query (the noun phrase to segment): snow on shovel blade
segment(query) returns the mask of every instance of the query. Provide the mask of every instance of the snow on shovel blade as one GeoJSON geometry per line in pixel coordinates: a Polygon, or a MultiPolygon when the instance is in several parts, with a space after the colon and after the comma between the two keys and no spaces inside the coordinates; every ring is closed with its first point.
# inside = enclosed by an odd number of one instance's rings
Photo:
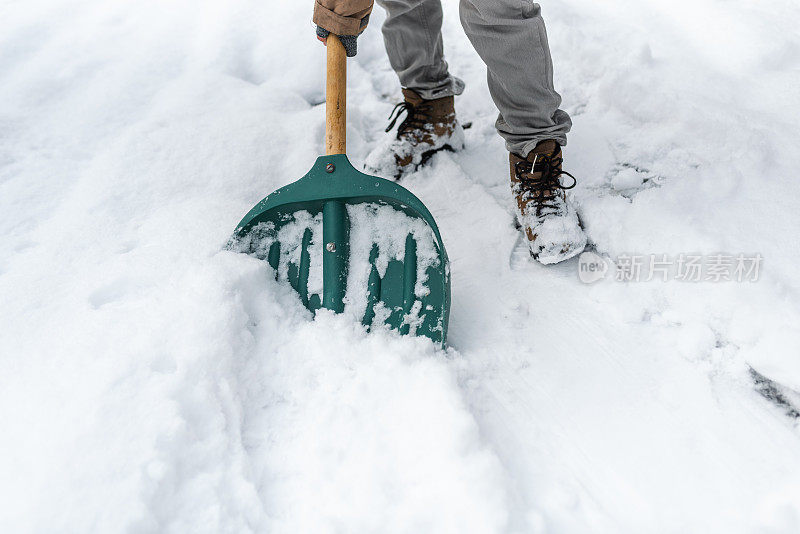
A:
{"type": "Polygon", "coordinates": [[[257,204],[238,225],[229,248],[264,259],[276,270],[276,279],[288,282],[298,293],[303,304],[313,312],[322,307],[347,314],[366,325],[386,324],[404,334],[425,336],[442,345],[446,342],[450,301],[450,280],[448,258],[437,226],[427,208],[410,192],[394,182],[366,175],[354,169],[345,155],[320,156],[311,170],[303,178],[276,191],[257,204]]]}

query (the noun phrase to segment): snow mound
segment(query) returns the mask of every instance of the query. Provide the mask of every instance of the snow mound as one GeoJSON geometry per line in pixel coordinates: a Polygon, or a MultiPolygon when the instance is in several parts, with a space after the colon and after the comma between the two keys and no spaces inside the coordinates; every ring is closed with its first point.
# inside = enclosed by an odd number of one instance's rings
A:
{"type": "Polygon", "coordinates": [[[252,429],[244,438],[249,445],[259,447],[260,477],[266,487],[267,512],[273,519],[273,532],[379,531],[384,532],[495,532],[503,529],[508,517],[503,472],[495,455],[481,444],[476,424],[460,395],[458,387],[441,358],[426,341],[398,337],[386,331],[367,335],[348,318],[321,311],[313,323],[306,323],[276,343],[273,338],[253,375],[265,378],[256,388],[259,398],[267,400],[253,414],[252,429]]]}

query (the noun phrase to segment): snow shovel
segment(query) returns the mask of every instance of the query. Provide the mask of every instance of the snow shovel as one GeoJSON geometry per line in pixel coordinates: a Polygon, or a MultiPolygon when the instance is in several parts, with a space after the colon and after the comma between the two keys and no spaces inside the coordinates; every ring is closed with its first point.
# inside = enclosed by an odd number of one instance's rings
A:
{"type": "Polygon", "coordinates": [[[450,276],[448,259],[439,230],[429,211],[417,197],[395,182],[361,173],[352,166],[346,155],[346,56],[344,48],[336,36],[330,35],[327,40],[326,124],[325,156],[319,156],[310,171],[297,181],[275,191],[260,202],[241,220],[234,233],[233,248],[266,260],[276,272],[276,279],[286,281],[295,289],[304,305],[312,311],[323,308],[350,315],[369,327],[382,323],[405,334],[426,336],[441,346],[446,342],[450,302],[450,276]]]}

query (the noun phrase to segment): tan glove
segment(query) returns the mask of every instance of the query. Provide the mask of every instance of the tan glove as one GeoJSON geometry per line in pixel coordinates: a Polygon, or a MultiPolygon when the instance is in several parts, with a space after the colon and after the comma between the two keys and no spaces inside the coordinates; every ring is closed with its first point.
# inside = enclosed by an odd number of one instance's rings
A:
{"type": "Polygon", "coordinates": [[[357,49],[356,38],[366,28],[373,5],[373,0],[316,0],[314,9],[313,20],[317,27],[317,36],[324,40],[330,32],[339,36],[349,57],[356,55],[357,49]]]}

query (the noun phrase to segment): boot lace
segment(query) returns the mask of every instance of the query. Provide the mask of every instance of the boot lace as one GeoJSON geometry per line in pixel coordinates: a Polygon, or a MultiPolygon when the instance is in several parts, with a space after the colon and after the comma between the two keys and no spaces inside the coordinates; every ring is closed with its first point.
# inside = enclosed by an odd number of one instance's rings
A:
{"type": "Polygon", "coordinates": [[[406,112],[406,117],[400,124],[397,131],[398,138],[404,133],[415,129],[420,130],[424,129],[426,125],[430,123],[431,119],[427,113],[429,110],[425,104],[415,106],[409,102],[405,101],[396,104],[389,116],[390,123],[385,130],[387,133],[392,130],[402,113],[406,112]]]}
{"type": "Polygon", "coordinates": [[[573,189],[577,183],[576,178],[571,174],[561,169],[563,158],[544,154],[536,157],[535,164],[526,160],[518,161],[515,166],[515,174],[521,185],[523,192],[528,193],[535,200],[537,217],[547,210],[557,211],[556,201],[560,191],[573,189]],[[561,184],[560,176],[566,176],[572,179],[572,183],[568,185],[561,184]]]}

